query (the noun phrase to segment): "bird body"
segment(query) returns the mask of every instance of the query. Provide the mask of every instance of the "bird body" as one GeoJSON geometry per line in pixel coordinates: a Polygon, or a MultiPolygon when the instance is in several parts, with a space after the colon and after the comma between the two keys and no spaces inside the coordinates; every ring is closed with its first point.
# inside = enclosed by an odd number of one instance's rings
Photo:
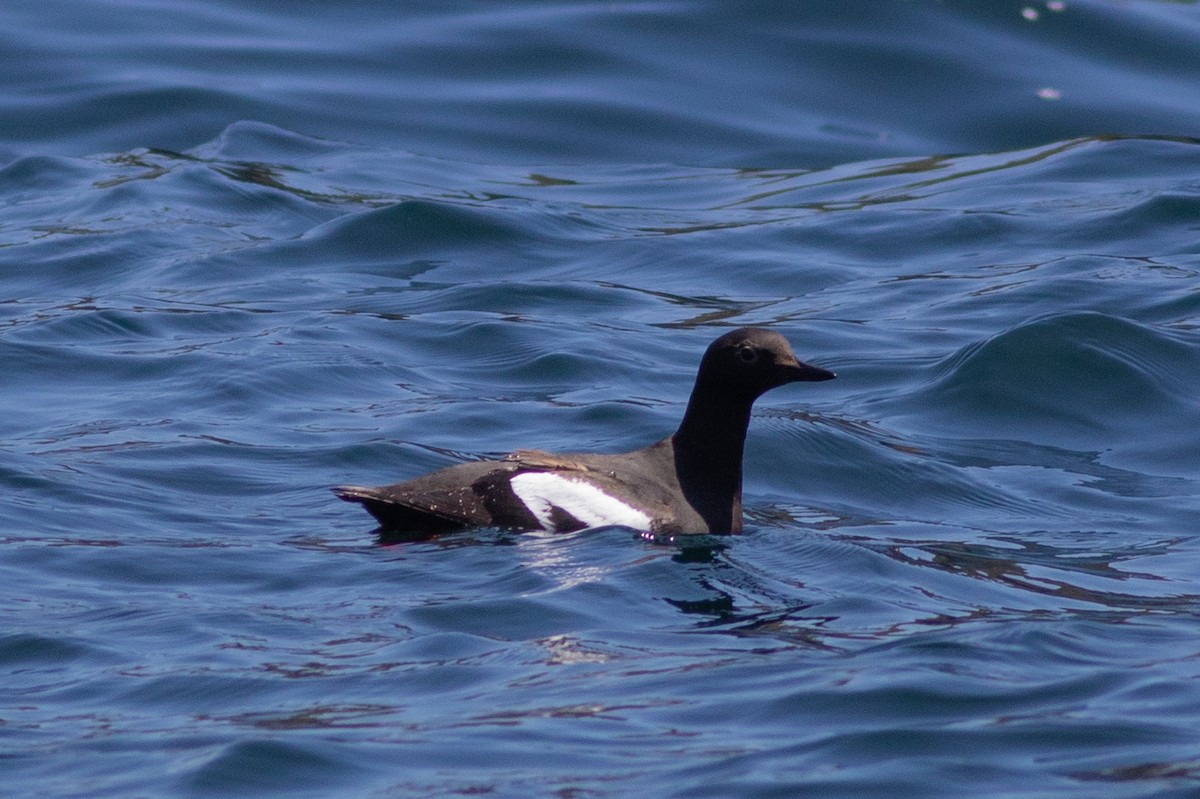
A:
{"type": "Polygon", "coordinates": [[[521,450],[500,460],[460,463],[402,483],[378,487],[342,486],[332,489],[341,499],[362,504],[385,529],[432,534],[479,526],[563,532],[604,525],[620,525],[655,533],[734,533],[742,531],[742,454],[752,404],[763,392],[790,382],[829,380],[834,373],[798,361],[784,337],[762,328],[740,328],[718,338],[706,349],[684,417],[676,433],[642,449],[616,454],[582,453],[556,454],[534,450],[521,450]]]}

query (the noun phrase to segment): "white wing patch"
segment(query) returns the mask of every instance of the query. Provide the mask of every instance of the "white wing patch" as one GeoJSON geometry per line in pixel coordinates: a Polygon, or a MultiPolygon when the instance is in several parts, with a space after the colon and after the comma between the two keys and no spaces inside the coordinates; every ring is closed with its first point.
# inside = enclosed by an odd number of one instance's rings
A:
{"type": "Polygon", "coordinates": [[[544,529],[552,532],[556,529],[552,519],[552,509],[556,506],[589,527],[608,525],[619,525],[649,532],[652,520],[648,515],[605,493],[595,486],[583,481],[567,478],[557,474],[542,472],[529,472],[516,475],[509,480],[515,494],[537,519],[544,529]]]}

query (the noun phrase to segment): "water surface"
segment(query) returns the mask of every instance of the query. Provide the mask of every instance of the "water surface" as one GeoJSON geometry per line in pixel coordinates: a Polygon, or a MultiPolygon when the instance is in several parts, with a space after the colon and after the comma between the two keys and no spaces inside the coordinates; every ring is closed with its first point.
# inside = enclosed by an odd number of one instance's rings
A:
{"type": "Polygon", "coordinates": [[[7,3],[0,13],[8,67],[0,93],[0,480],[6,500],[0,550],[0,766],[9,796],[591,796],[1186,797],[1198,791],[1200,424],[1200,147],[1200,14],[1183,3],[549,3],[248,7],[226,2],[112,2],[7,3]],[[839,380],[777,389],[758,403],[746,449],[746,534],[670,541],[615,527],[557,536],[480,531],[398,543],[379,539],[368,516],[328,494],[329,484],[384,482],[521,447],[618,451],[667,435],[680,418],[701,351],[714,336],[742,324],[769,325],[839,380]]]}

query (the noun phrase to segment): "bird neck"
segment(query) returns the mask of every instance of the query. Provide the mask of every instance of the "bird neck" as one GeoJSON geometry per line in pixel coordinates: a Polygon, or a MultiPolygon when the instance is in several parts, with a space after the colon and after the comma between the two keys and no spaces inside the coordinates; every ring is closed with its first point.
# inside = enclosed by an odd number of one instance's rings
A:
{"type": "Polygon", "coordinates": [[[723,393],[719,401],[710,399],[704,392],[694,392],[682,421],[673,438],[677,471],[683,491],[689,502],[707,522],[711,532],[740,532],[742,525],[741,511],[742,460],[752,401],[732,400],[723,393]]]}
{"type": "Polygon", "coordinates": [[[732,401],[726,397],[718,402],[693,395],[679,427],[674,435],[675,445],[691,452],[702,453],[729,463],[735,463],[740,467],[751,411],[751,402],[732,401]]]}

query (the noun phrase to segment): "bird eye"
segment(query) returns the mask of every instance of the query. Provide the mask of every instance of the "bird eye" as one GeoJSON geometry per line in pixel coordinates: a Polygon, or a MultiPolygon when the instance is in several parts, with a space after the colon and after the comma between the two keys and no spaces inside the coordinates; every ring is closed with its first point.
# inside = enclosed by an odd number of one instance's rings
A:
{"type": "Polygon", "coordinates": [[[738,350],[738,355],[741,360],[746,363],[754,363],[758,358],[758,354],[752,347],[743,347],[738,350]]]}

